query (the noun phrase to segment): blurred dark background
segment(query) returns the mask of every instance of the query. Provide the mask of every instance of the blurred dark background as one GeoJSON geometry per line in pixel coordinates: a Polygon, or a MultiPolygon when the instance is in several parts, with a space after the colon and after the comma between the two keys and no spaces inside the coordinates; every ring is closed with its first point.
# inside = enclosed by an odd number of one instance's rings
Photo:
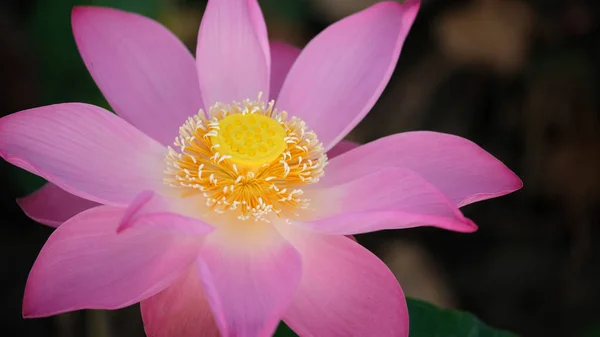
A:
{"type": "MultiPolygon", "coordinates": [[[[384,259],[400,280],[408,295],[425,299],[440,306],[471,311],[492,326],[511,330],[522,336],[600,336],[600,94],[600,1],[594,0],[423,0],[422,10],[405,45],[394,76],[375,108],[348,138],[364,143],[391,133],[422,129],[448,132],[471,139],[503,161],[523,178],[526,187],[512,195],[468,206],[463,211],[480,225],[478,233],[468,235],[427,228],[399,231],[389,231],[360,236],[359,241],[384,259]]],[[[0,115],[54,102],[81,101],[107,106],[77,54],[70,28],[70,9],[77,4],[103,5],[134,11],[158,19],[193,48],[204,2],[199,0],[0,0],[0,115]]],[[[52,230],[27,219],[13,200],[31,192],[43,182],[1,161],[0,226],[0,328],[3,336],[51,336],[72,337],[144,336],[136,307],[114,312],[78,312],[47,319],[25,320],[21,318],[21,300],[27,275],[37,253],[52,230]]],[[[271,37],[301,46],[331,22],[377,2],[373,0],[261,0],[271,37]]]]}

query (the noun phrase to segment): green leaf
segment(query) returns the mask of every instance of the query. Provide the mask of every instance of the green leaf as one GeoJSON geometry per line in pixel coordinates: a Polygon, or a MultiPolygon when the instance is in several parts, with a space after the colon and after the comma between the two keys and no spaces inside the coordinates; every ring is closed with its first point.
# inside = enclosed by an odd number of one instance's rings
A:
{"type": "Polygon", "coordinates": [[[410,318],[410,337],[517,337],[513,334],[508,332],[493,329],[482,322],[472,314],[453,310],[442,309],[424,301],[407,298],[410,318]]]}
{"type": "MultiPolygon", "coordinates": [[[[442,309],[423,301],[409,298],[407,300],[409,309],[410,319],[410,337],[517,337],[513,334],[508,332],[493,329],[482,322],[472,314],[458,311],[442,309]]],[[[281,323],[274,336],[277,337],[296,337],[297,335],[290,329],[285,324],[281,323]]]]}

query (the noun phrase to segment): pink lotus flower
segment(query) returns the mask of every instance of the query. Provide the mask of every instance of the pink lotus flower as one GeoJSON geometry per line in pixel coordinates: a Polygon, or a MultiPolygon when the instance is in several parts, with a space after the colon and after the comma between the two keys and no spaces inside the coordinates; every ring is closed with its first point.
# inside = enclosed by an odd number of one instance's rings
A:
{"type": "Polygon", "coordinates": [[[30,217],[57,228],[43,247],[31,271],[25,291],[23,313],[27,318],[45,316],[87,308],[116,309],[139,302],[148,336],[269,336],[282,319],[301,336],[408,336],[408,314],[403,292],[392,274],[381,261],[346,235],[427,225],[462,232],[476,231],[476,226],[457,209],[467,204],[507,194],[521,187],[521,181],[499,161],[468,140],[435,132],[412,132],[393,135],[359,147],[340,140],[367,114],[388,82],[420,3],[413,1],[403,5],[392,2],[380,3],[330,26],[301,51],[281,43],[269,43],[261,10],[255,0],[209,0],[199,32],[196,60],[176,38],[158,23],[138,15],[105,8],[77,7],[72,14],[74,36],[86,66],[118,117],[99,107],[78,103],[58,104],[19,112],[0,119],[0,154],[6,160],[51,182],[19,203],[30,217]]]}

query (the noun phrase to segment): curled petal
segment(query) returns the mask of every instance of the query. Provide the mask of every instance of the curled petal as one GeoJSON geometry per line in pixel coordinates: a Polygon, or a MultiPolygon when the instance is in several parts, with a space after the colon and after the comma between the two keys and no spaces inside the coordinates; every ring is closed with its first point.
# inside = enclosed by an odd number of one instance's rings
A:
{"type": "Polygon", "coordinates": [[[126,209],[123,216],[120,221],[117,231],[121,232],[130,228],[134,228],[139,227],[145,229],[160,229],[192,236],[203,235],[207,234],[213,230],[213,227],[195,218],[186,216],[178,212],[178,205],[180,200],[168,198],[160,195],[152,191],[142,191],[126,209]]]}
{"type": "Polygon", "coordinates": [[[80,213],[57,228],[45,244],[33,266],[27,282],[23,305],[23,316],[28,317],[42,317],[80,309],[115,309],[131,305],[147,298],[159,292],[168,286],[196,260],[200,240],[174,234],[166,230],[151,230],[133,229],[117,234],[117,228],[125,209],[106,206],[100,206],[80,213]]]}
{"type": "Polygon", "coordinates": [[[332,187],[306,191],[313,205],[328,205],[323,209],[316,211],[311,220],[302,223],[301,226],[320,233],[342,235],[356,234],[388,229],[396,229],[423,226],[434,226],[460,232],[472,232],[477,229],[476,225],[471,221],[465,218],[455,205],[429,183],[410,170],[394,168],[388,168],[357,179],[350,182],[332,187]]]}
{"type": "Polygon", "coordinates": [[[256,0],[209,0],[200,27],[196,52],[196,62],[202,95],[206,106],[212,106],[215,102],[229,103],[246,99],[255,99],[259,92],[263,92],[263,97],[267,98],[269,87],[270,55],[266,29],[260,8],[256,0]]]}
{"type": "Polygon", "coordinates": [[[302,269],[300,257],[297,251],[270,226],[254,222],[251,227],[244,224],[237,228],[219,229],[207,237],[202,247],[198,263],[201,277],[207,298],[223,337],[264,337],[272,335],[286,309],[289,305],[300,281],[302,269]]]}
{"type": "Polygon", "coordinates": [[[25,197],[17,199],[17,202],[25,214],[32,219],[38,222],[51,227],[57,227],[64,222],[79,213],[86,210],[99,205],[99,204],[76,196],[65,191],[52,183],[47,183],[36,191],[25,197]]]}
{"type": "Polygon", "coordinates": [[[140,192],[147,189],[158,190],[163,188],[162,179],[166,149],[158,143],[113,114],[101,108],[81,103],[67,103],[36,108],[11,114],[0,119],[0,155],[9,162],[44,178],[70,193],[95,202],[117,206],[125,206],[140,192]]]}
{"type": "Polygon", "coordinates": [[[141,311],[146,334],[151,337],[177,337],[192,336],[215,337],[221,336],[218,329],[207,301],[204,295],[204,291],[200,281],[197,267],[194,265],[185,272],[169,287],[157,294],[141,302],[141,311]]]}
{"type": "Polygon", "coordinates": [[[165,145],[171,145],[179,128],[188,117],[194,115],[203,107],[194,59],[189,51],[178,38],[159,23],[140,15],[109,8],[95,7],[75,7],[72,14],[72,23],[74,36],[81,55],[89,71],[100,89],[114,110],[122,117],[150,136],[165,145]]]}
{"type": "Polygon", "coordinates": [[[389,80],[396,65],[402,46],[419,9],[419,1],[410,1],[404,4],[393,2],[382,2],[333,24],[313,39],[303,50],[291,69],[284,83],[278,98],[277,107],[303,119],[310,128],[314,129],[327,151],[359,123],[376,102],[389,80]]]}
{"type": "Polygon", "coordinates": [[[452,135],[434,132],[419,131],[396,134],[368,143],[335,158],[328,163],[327,173],[320,183],[324,185],[333,185],[349,181],[387,167],[397,167],[409,169],[428,181],[438,190],[459,207],[475,202],[504,195],[518,190],[522,185],[521,180],[500,161],[472,142],[466,139],[452,135]]]}
{"type": "Polygon", "coordinates": [[[303,278],[292,303],[284,315],[284,321],[300,336],[318,336],[322,337],[351,336],[408,337],[408,312],[403,292],[394,276],[384,263],[370,252],[348,237],[312,234],[288,229],[282,231],[286,237],[302,255],[303,265],[303,278]]]}

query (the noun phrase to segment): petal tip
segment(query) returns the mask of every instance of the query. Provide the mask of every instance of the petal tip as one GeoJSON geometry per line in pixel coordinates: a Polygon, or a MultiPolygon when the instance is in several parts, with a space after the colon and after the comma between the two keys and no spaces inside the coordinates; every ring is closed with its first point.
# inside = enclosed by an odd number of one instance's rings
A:
{"type": "Polygon", "coordinates": [[[405,12],[416,13],[419,9],[421,5],[421,1],[419,0],[408,0],[403,3],[401,3],[394,1],[385,1],[374,4],[372,7],[377,7],[392,8],[399,9],[405,12]]]}
{"type": "Polygon", "coordinates": [[[393,1],[389,1],[383,2],[373,5],[373,7],[377,6],[381,7],[383,11],[397,11],[397,14],[402,17],[402,21],[408,21],[408,24],[405,25],[407,29],[411,27],[420,9],[421,5],[421,0],[408,0],[404,3],[400,3],[393,1]]]}
{"type": "Polygon", "coordinates": [[[29,307],[27,306],[25,298],[24,298],[22,306],[22,317],[25,318],[33,318],[32,312],[31,311],[29,307]]]}
{"type": "Polygon", "coordinates": [[[23,297],[22,308],[22,314],[23,318],[34,318],[43,317],[44,315],[39,312],[36,308],[37,307],[32,299],[31,291],[31,287],[30,280],[28,280],[25,288],[25,292],[23,297]]]}
{"type": "Polygon", "coordinates": [[[502,178],[505,186],[503,191],[500,191],[497,195],[498,197],[512,193],[517,191],[521,189],[524,185],[524,184],[520,177],[509,168],[502,163],[504,166],[504,174],[502,178]]]}
{"type": "Polygon", "coordinates": [[[524,185],[524,184],[521,178],[513,172],[511,171],[513,182],[513,192],[521,189],[524,185]]]}
{"type": "Polygon", "coordinates": [[[37,258],[29,273],[25,286],[22,303],[22,314],[23,318],[37,318],[46,316],[50,316],[48,314],[41,311],[42,303],[40,303],[40,297],[39,284],[37,274],[37,258]]]}
{"type": "Polygon", "coordinates": [[[92,23],[100,21],[100,22],[105,21],[103,22],[110,21],[106,24],[111,25],[110,18],[125,14],[137,15],[138,14],[128,12],[118,9],[110,7],[97,6],[89,5],[77,5],[72,8],[71,13],[71,23],[73,32],[75,37],[77,37],[78,26],[82,25],[86,26],[92,23]]]}
{"type": "Polygon", "coordinates": [[[100,7],[81,5],[77,5],[79,6],[74,6],[71,11],[71,19],[72,23],[76,22],[77,20],[90,13],[98,10],[100,7]]]}
{"type": "Polygon", "coordinates": [[[31,314],[31,312],[26,309],[25,310],[25,306],[22,311],[22,316],[24,319],[35,318],[35,315],[31,314]]]}
{"type": "Polygon", "coordinates": [[[472,233],[477,231],[478,230],[478,226],[471,220],[467,218],[464,218],[464,221],[465,227],[464,227],[462,232],[465,233],[472,233]]]}
{"type": "Polygon", "coordinates": [[[62,222],[48,219],[44,219],[36,217],[31,211],[30,206],[30,198],[27,196],[15,199],[15,201],[20,208],[27,217],[39,223],[55,228],[57,228],[62,222]]]}
{"type": "Polygon", "coordinates": [[[24,299],[22,310],[22,317],[25,319],[30,319],[47,317],[53,315],[51,314],[45,314],[41,312],[37,311],[33,305],[28,305],[26,301],[24,299]]]}
{"type": "Polygon", "coordinates": [[[83,6],[77,5],[79,6],[74,6],[71,11],[71,16],[72,18],[78,15],[87,8],[87,6],[83,6]]]}
{"type": "Polygon", "coordinates": [[[412,8],[417,7],[418,9],[421,5],[421,1],[419,0],[408,0],[404,2],[403,7],[408,8],[412,8]]]}
{"type": "Polygon", "coordinates": [[[79,37],[77,36],[78,29],[77,28],[81,25],[87,26],[86,23],[88,24],[95,21],[100,20],[107,14],[115,14],[123,11],[108,7],[95,6],[85,5],[77,5],[72,8],[71,13],[71,24],[73,33],[75,38],[79,37]]]}

